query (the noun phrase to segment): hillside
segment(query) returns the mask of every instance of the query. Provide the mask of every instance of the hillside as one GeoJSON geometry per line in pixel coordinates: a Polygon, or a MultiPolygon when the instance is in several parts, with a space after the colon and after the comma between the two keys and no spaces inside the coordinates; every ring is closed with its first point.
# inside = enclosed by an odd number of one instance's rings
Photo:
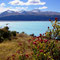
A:
{"type": "Polygon", "coordinates": [[[60,13],[58,12],[45,11],[36,10],[28,11],[23,11],[17,12],[8,10],[0,14],[0,21],[48,21],[50,19],[54,20],[55,17],[57,17],[60,22],[60,13]]]}
{"type": "MultiPolygon", "coordinates": [[[[33,53],[32,50],[32,49],[29,42],[27,42],[31,39],[32,41],[33,37],[31,36],[29,36],[25,34],[17,34],[17,36],[10,41],[9,40],[5,41],[2,43],[0,43],[0,60],[10,60],[11,59],[12,60],[15,55],[15,60],[19,60],[19,56],[24,53],[22,53],[23,48],[25,48],[25,52],[23,52],[30,55],[30,58],[28,59],[32,60],[32,58],[31,54],[33,53]]],[[[58,48],[60,45],[60,40],[58,43],[58,48]]],[[[52,41],[54,40],[49,40],[52,41]]],[[[26,54],[26,56],[27,56],[27,55],[26,54]]]]}

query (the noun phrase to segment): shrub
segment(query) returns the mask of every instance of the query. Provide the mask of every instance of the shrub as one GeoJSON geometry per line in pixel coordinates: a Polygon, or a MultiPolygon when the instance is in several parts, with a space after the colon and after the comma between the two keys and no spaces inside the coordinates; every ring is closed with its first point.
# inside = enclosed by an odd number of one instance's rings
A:
{"type": "Polygon", "coordinates": [[[16,31],[12,31],[11,34],[14,36],[16,36],[16,31]]]}
{"type": "Polygon", "coordinates": [[[60,23],[58,22],[58,18],[55,18],[55,22],[54,22],[50,20],[52,25],[53,29],[50,29],[48,26],[48,32],[46,32],[46,35],[49,39],[50,37],[54,39],[59,36],[60,36],[60,23]]]}
{"type": "Polygon", "coordinates": [[[12,36],[16,36],[16,31],[11,31],[13,32],[10,31],[8,26],[5,27],[1,29],[0,30],[0,42],[2,42],[6,39],[12,40],[11,39],[12,36]]]}

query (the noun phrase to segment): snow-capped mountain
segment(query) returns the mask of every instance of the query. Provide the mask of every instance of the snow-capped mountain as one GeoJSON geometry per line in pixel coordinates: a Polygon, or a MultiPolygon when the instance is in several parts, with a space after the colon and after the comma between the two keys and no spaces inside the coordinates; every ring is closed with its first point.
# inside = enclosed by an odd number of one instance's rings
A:
{"type": "Polygon", "coordinates": [[[0,20],[48,20],[49,18],[54,19],[56,17],[58,17],[60,20],[60,12],[56,12],[48,11],[42,11],[38,9],[33,9],[35,10],[27,11],[23,11],[25,10],[19,11],[14,11],[10,10],[4,11],[4,12],[0,14],[0,20]]]}

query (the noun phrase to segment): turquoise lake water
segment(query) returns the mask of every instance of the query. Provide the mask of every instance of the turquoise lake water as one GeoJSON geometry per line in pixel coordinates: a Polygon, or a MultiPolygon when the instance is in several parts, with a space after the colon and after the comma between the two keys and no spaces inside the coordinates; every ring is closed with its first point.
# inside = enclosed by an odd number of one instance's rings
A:
{"type": "Polygon", "coordinates": [[[51,22],[47,21],[16,21],[18,22],[15,21],[13,22],[4,22],[0,22],[0,28],[4,27],[4,25],[5,27],[7,23],[8,23],[8,25],[11,31],[15,31],[20,32],[18,33],[24,32],[28,34],[35,34],[37,37],[41,32],[41,34],[45,33],[48,29],[48,25],[50,28],[51,29],[52,29],[52,25],[51,22]]]}

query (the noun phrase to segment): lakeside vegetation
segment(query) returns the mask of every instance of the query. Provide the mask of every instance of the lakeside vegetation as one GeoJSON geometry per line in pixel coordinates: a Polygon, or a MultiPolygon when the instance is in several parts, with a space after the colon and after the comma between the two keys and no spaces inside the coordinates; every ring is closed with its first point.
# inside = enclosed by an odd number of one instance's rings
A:
{"type": "Polygon", "coordinates": [[[55,18],[55,22],[54,22],[49,19],[49,20],[52,24],[53,28],[52,31],[48,26],[48,31],[44,34],[43,35],[41,34],[38,36],[34,36],[34,34],[28,35],[26,33],[22,32],[23,33],[18,33],[15,31],[10,31],[8,26],[4,27],[5,28],[0,29],[0,60],[60,60],[60,40],[59,42],[60,38],[59,35],[60,37],[60,24],[59,26],[60,23],[59,23],[57,18],[55,18]]]}

